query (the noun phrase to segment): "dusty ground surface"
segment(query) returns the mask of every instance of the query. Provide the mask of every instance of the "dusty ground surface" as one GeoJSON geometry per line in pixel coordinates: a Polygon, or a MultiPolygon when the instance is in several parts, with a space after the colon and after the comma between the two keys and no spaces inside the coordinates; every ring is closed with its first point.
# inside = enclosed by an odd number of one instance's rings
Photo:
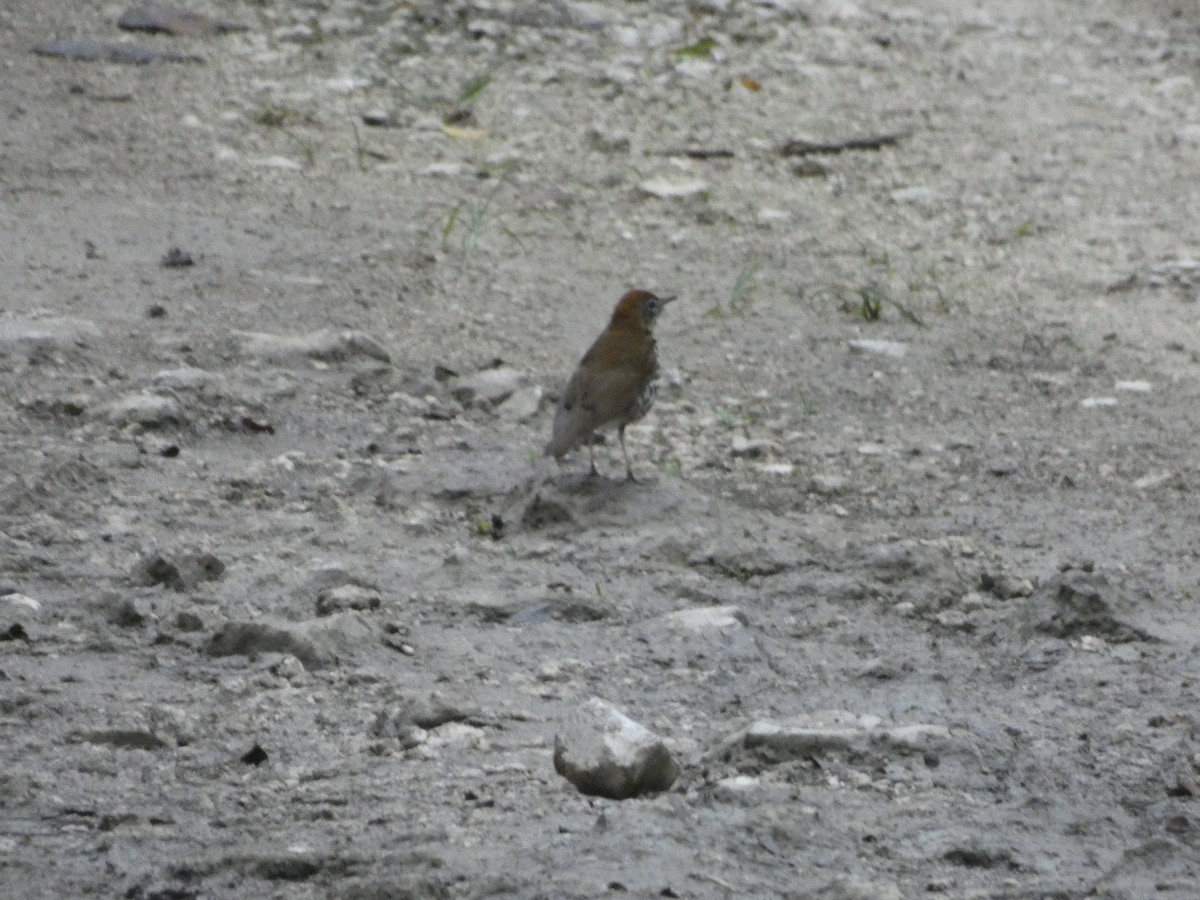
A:
{"type": "Polygon", "coordinates": [[[126,34],[115,27],[123,5],[12,1],[0,11],[0,632],[0,894],[27,897],[596,897],[1197,897],[1200,485],[1200,17],[1189,3],[799,0],[704,2],[233,2],[204,8],[246,28],[206,38],[126,34]],[[666,380],[657,409],[629,435],[640,484],[624,484],[615,445],[598,448],[604,480],[540,460],[555,394],[621,293],[632,285],[679,293],[658,327],[666,380]],[[683,769],[670,792],[621,802],[585,797],[553,771],[550,754],[561,722],[597,695],[662,736],[683,769]],[[196,59],[138,66],[35,55],[46,40],[124,40],[196,59]],[[841,728],[770,752],[723,741],[755,721],[841,728]],[[836,154],[785,155],[784,145],[885,135],[895,143],[836,154]],[[507,386],[492,401],[468,388],[497,359],[507,386]],[[435,691],[445,715],[413,719],[435,691]],[[728,606],[705,620],[672,614],[728,606]]]}

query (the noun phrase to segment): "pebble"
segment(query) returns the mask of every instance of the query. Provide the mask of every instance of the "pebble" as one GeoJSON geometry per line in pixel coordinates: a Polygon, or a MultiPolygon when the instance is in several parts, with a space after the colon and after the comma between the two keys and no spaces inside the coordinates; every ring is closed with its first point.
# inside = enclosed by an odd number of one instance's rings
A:
{"type": "Polygon", "coordinates": [[[213,635],[205,649],[207,655],[217,657],[240,655],[252,658],[271,653],[285,653],[293,655],[309,670],[332,667],[342,658],[379,641],[378,629],[362,613],[344,612],[299,623],[288,622],[272,623],[259,620],[227,622],[213,635]]]}
{"type": "Polygon", "coordinates": [[[556,772],[574,785],[581,793],[620,800],[669,789],[679,774],[679,768],[662,739],[603,700],[594,697],[567,716],[555,737],[554,764],[556,772]]]}
{"type": "Polygon", "coordinates": [[[904,358],[907,353],[907,345],[901,342],[876,339],[858,339],[849,341],[850,349],[863,353],[887,356],[895,358],[904,358]]]}
{"type": "Polygon", "coordinates": [[[481,717],[481,710],[473,695],[464,689],[450,688],[433,691],[426,695],[406,697],[397,706],[378,712],[372,730],[376,736],[397,736],[415,726],[425,731],[430,731],[448,723],[460,722],[481,717]]]}
{"type": "Polygon", "coordinates": [[[935,751],[951,743],[951,732],[943,726],[927,724],[884,727],[880,718],[873,715],[857,715],[849,711],[832,710],[779,720],[759,720],[725,738],[706,757],[726,758],[748,751],[755,753],[765,751],[774,758],[787,759],[805,758],[832,751],[852,751],[862,753],[879,748],[910,752],[935,751]]]}
{"type": "Polygon", "coordinates": [[[642,181],[639,185],[639,189],[648,195],[663,199],[683,198],[697,195],[710,190],[707,182],[699,178],[689,179],[673,180],[663,177],[656,177],[642,181]]]}
{"type": "Polygon", "coordinates": [[[225,564],[211,554],[186,552],[168,555],[156,553],[141,559],[134,568],[133,575],[135,583],[151,586],[160,584],[181,593],[194,591],[202,582],[220,579],[225,570],[225,564]]]}
{"type": "Polygon", "coordinates": [[[895,882],[870,880],[854,876],[838,876],[811,896],[818,897],[822,900],[905,900],[900,888],[895,882]]]}
{"type": "Polygon", "coordinates": [[[171,748],[174,744],[149,729],[102,729],[82,732],[75,735],[77,740],[96,745],[108,746],[120,749],[139,750],[159,750],[171,748]]]}
{"type": "Polygon", "coordinates": [[[207,655],[217,657],[241,655],[253,659],[270,653],[285,653],[293,655],[308,669],[319,669],[332,665],[333,658],[300,633],[292,624],[275,624],[259,621],[233,621],[225,624],[211,637],[205,649],[207,655]]]}
{"type": "Polygon", "coordinates": [[[106,407],[106,415],[110,422],[119,427],[137,425],[147,428],[179,427],[187,424],[187,417],[181,405],[171,397],[147,393],[137,393],[122,398],[106,407]]]}
{"type": "Polygon", "coordinates": [[[97,325],[89,320],[65,317],[41,319],[0,319],[0,355],[21,355],[31,358],[40,357],[52,352],[90,346],[92,342],[102,340],[103,334],[97,325]]]}
{"type": "Polygon", "coordinates": [[[541,410],[544,393],[543,388],[539,385],[533,385],[517,390],[498,407],[498,413],[501,419],[509,422],[518,423],[526,422],[536,417],[541,410]]]}
{"type": "Polygon", "coordinates": [[[165,387],[180,390],[200,390],[221,385],[226,381],[223,375],[204,369],[196,367],[184,367],[174,369],[162,370],[156,373],[151,380],[151,384],[156,387],[165,387]]]}
{"type": "Polygon", "coordinates": [[[753,439],[741,434],[733,436],[731,443],[731,454],[735,457],[754,459],[762,458],[770,454],[772,449],[771,443],[764,439],[753,439]]]}
{"type": "Polygon", "coordinates": [[[809,492],[827,496],[843,494],[849,489],[850,481],[846,476],[833,474],[814,474],[809,479],[808,488],[809,492]]]}
{"type": "Polygon", "coordinates": [[[1121,642],[1153,639],[1140,623],[1133,621],[1138,609],[1145,606],[1103,574],[1070,569],[1046,580],[1032,595],[1024,607],[1026,634],[1042,634],[1064,639],[1079,638],[1086,636],[1101,637],[1112,642],[1121,642]]]}
{"type": "Polygon", "coordinates": [[[350,610],[367,611],[379,609],[382,603],[381,593],[377,589],[357,584],[347,583],[322,589],[318,594],[316,604],[316,612],[318,616],[326,616],[350,610]]]}
{"type": "Polygon", "coordinates": [[[458,377],[452,380],[449,388],[451,395],[465,407],[476,405],[486,408],[494,408],[505,402],[518,390],[528,385],[530,379],[526,372],[504,365],[482,370],[472,375],[458,377]]]}
{"type": "Polygon", "coordinates": [[[663,622],[670,628],[688,631],[700,631],[715,629],[737,628],[748,625],[748,617],[738,606],[726,605],[687,609],[670,613],[662,617],[663,622]]]}
{"type": "Polygon", "coordinates": [[[353,330],[322,329],[305,335],[280,335],[252,332],[235,332],[234,337],[242,355],[276,363],[293,362],[303,360],[318,360],[326,362],[344,362],[365,358],[387,363],[391,362],[390,354],[376,339],[364,332],[353,330]]]}

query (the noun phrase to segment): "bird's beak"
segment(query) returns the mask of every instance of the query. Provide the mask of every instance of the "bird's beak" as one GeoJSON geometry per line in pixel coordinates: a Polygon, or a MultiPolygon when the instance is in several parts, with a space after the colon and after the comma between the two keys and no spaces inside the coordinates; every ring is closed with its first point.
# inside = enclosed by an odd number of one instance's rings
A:
{"type": "Polygon", "coordinates": [[[666,304],[675,300],[678,297],[675,295],[669,295],[665,296],[660,296],[657,298],[662,304],[666,304]]]}

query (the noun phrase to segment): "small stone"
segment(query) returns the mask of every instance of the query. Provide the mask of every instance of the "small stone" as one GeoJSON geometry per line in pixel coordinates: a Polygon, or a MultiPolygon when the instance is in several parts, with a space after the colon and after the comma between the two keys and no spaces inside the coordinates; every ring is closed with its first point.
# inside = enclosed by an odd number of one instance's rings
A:
{"type": "Polygon", "coordinates": [[[785,462],[772,462],[762,464],[757,467],[759,471],[765,474],[783,477],[789,477],[793,475],[795,471],[795,465],[785,462]]]}
{"type": "Polygon", "coordinates": [[[839,710],[829,710],[780,720],[759,720],[727,737],[706,754],[706,758],[728,759],[743,753],[763,754],[772,759],[793,759],[817,756],[836,751],[868,752],[882,748],[907,752],[936,753],[951,742],[951,733],[943,726],[925,724],[885,727],[878,716],[861,715],[839,710]]]}
{"type": "Polygon", "coordinates": [[[907,353],[907,345],[896,341],[872,339],[857,339],[849,341],[850,349],[863,353],[901,358],[905,357],[907,353]]]}
{"type": "Polygon", "coordinates": [[[648,195],[663,199],[686,198],[707,192],[709,188],[708,183],[702,179],[695,178],[691,179],[673,180],[663,177],[657,177],[643,180],[639,185],[639,189],[648,195]]]}
{"type": "Polygon", "coordinates": [[[769,441],[762,439],[752,439],[744,435],[734,435],[731,444],[731,453],[735,457],[754,459],[762,458],[770,454],[772,446],[769,441]]]}
{"type": "Polygon", "coordinates": [[[481,709],[473,696],[464,689],[444,689],[432,691],[429,695],[408,697],[395,708],[381,711],[377,716],[372,731],[377,736],[396,736],[413,726],[428,732],[448,723],[461,722],[481,716],[481,709]]]}
{"type": "Polygon", "coordinates": [[[202,582],[220,579],[225,570],[225,565],[213,555],[205,553],[185,553],[175,555],[153,554],[140,561],[133,572],[134,582],[148,586],[161,584],[178,592],[191,592],[202,582]]]}
{"type": "Polygon", "coordinates": [[[187,418],[181,406],[173,398],[149,393],[140,393],[127,396],[109,405],[106,410],[108,419],[119,427],[137,425],[147,428],[158,428],[177,427],[186,424],[187,418]]]}
{"type": "Polygon", "coordinates": [[[1092,635],[1084,635],[1080,637],[1079,646],[1081,651],[1094,653],[1103,651],[1108,645],[1102,638],[1092,635]]]}
{"type": "Polygon", "coordinates": [[[121,749],[154,751],[171,748],[172,743],[148,729],[104,729],[81,732],[76,736],[77,740],[96,745],[109,746],[121,749]]]}
{"type": "Polygon", "coordinates": [[[1080,406],[1086,409],[1115,407],[1118,401],[1115,397],[1090,397],[1080,400],[1080,406]]]}
{"type": "Polygon", "coordinates": [[[980,580],[980,587],[999,599],[1008,600],[1030,596],[1035,589],[1029,578],[1021,578],[1004,573],[993,575],[989,573],[982,573],[980,580]]]}
{"type": "Polygon", "coordinates": [[[121,628],[132,628],[139,627],[146,623],[149,616],[140,603],[131,598],[114,595],[109,595],[101,599],[101,605],[104,609],[105,619],[110,623],[121,628]]]}
{"type": "Polygon", "coordinates": [[[392,127],[395,123],[393,117],[385,110],[375,108],[364,111],[361,115],[362,122],[371,127],[392,127]]]}
{"type": "Polygon", "coordinates": [[[972,591],[963,595],[960,599],[958,603],[959,608],[965,613],[975,612],[983,609],[988,606],[988,599],[982,592],[972,591]]]}
{"type": "Polygon", "coordinates": [[[186,611],[179,611],[175,618],[175,626],[179,631],[187,633],[199,632],[204,629],[204,622],[202,618],[194,612],[186,611]]]}
{"type": "Polygon", "coordinates": [[[194,367],[183,367],[179,368],[159,371],[151,378],[151,384],[157,387],[163,387],[179,390],[198,391],[222,386],[225,380],[223,375],[205,369],[194,367]]]}
{"type": "Polygon", "coordinates": [[[234,332],[234,339],[241,354],[248,357],[255,357],[267,362],[282,363],[310,360],[338,363],[364,358],[391,364],[390,354],[375,338],[363,331],[324,329],[304,335],[293,336],[251,332],[234,332]]]}
{"type": "Polygon", "coordinates": [[[946,195],[926,186],[914,186],[907,188],[899,189],[891,192],[891,198],[897,202],[917,202],[932,203],[946,199],[946,195]]]}
{"type": "Polygon", "coordinates": [[[623,131],[611,131],[595,126],[588,130],[586,137],[589,144],[596,151],[608,154],[625,153],[630,150],[631,142],[629,135],[623,131]]]}
{"type": "Polygon", "coordinates": [[[748,625],[748,619],[743,611],[737,606],[720,606],[702,607],[677,611],[661,617],[663,621],[668,627],[689,631],[719,630],[742,627],[748,625]]]}
{"type": "Polygon", "coordinates": [[[1173,473],[1167,472],[1148,474],[1137,479],[1132,483],[1133,487],[1138,490],[1147,490],[1159,487],[1172,481],[1175,477],[1173,473]]]}
{"type": "Polygon", "coordinates": [[[466,168],[464,164],[456,161],[444,161],[431,164],[422,170],[421,174],[430,177],[457,177],[461,175],[465,172],[466,168]]]}
{"type": "Polygon", "coordinates": [[[178,247],[170,247],[160,260],[160,265],[166,268],[180,268],[195,266],[195,261],[192,254],[178,247]]]}
{"type": "Polygon", "coordinates": [[[1027,632],[1045,634],[1062,639],[1081,638],[1085,636],[1100,637],[1114,643],[1155,639],[1135,619],[1146,605],[1101,574],[1071,569],[1050,578],[1035,591],[1024,608],[1027,632]]]}
{"type": "Polygon", "coordinates": [[[892,882],[868,880],[853,876],[844,875],[836,878],[811,895],[815,900],[904,900],[904,895],[898,885],[892,882]]]}
{"type": "Polygon", "coordinates": [[[763,787],[762,779],[747,775],[737,775],[719,780],[713,787],[714,793],[717,798],[727,802],[743,800],[749,797],[754,797],[760,793],[763,787]]]}
{"type": "Polygon", "coordinates": [[[0,593],[0,603],[6,607],[6,614],[17,614],[35,616],[41,612],[42,605],[38,600],[16,591],[10,591],[6,593],[0,593]]]}
{"type": "Polygon", "coordinates": [[[843,494],[849,489],[850,481],[845,475],[815,474],[809,478],[808,490],[812,493],[828,496],[833,496],[843,494]]]}
{"type": "Polygon", "coordinates": [[[207,655],[215,657],[246,656],[252,659],[270,653],[292,653],[307,669],[318,669],[332,665],[333,659],[311,641],[287,625],[278,625],[262,622],[229,622],[220,628],[209,641],[205,649],[207,655]]]}
{"type": "Polygon", "coordinates": [[[678,775],[679,767],[660,738],[601,699],[593,698],[570,715],[555,737],[554,765],[557,773],[572,783],[581,793],[620,800],[669,789],[678,775]]]}
{"type": "Polygon", "coordinates": [[[539,385],[533,385],[516,391],[499,405],[498,414],[503,420],[516,423],[526,422],[534,418],[540,412],[544,393],[543,388],[539,385]]]}
{"type": "Polygon", "coordinates": [[[450,393],[464,406],[478,405],[488,408],[493,408],[505,402],[519,389],[528,385],[529,375],[511,367],[502,365],[492,368],[483,370],[475,374],[454,379],[450,386],[450,393]]]}
{"type": "Polygon", "coordinates": [[[791,167],[791,171],[794,176],[802,178],[810,178],[825,177],[829,175],[830,171],[829,166],[814,158],[810,157],[804,157],[795,162],[791,167]]]}
{"type": "Polygon", "coordinates": [[[791,218],[790,214],[783,210],[768,208],[761,208],[756,215],[756,223],[761,226],[768,227],[775,224],[788,222],[791,218]]]}
{"type": "Polygon", "coordinates": [[[941,611],[935,615],[934,620],[943,627],[958,631],[969,631],[973,630],[975,626],[965,611],[956,609],[941,611]]]}
{"type": "Polygon", "coordinates": [[[324,588],[318,594],[316,605],[317,616],[326,616],[349,610],[369,611],[379,609],[382,603],[380,592],[376,589],[362,585],[350,583],[324,588]]]}
{"type": "Polygon", "coordinates": [[[1145,381],[1138,381],[1117,381],[1114,386],[1115,390],[1134,393],[1150,393],[1153,389],[1152,383],[1145,381]]]}

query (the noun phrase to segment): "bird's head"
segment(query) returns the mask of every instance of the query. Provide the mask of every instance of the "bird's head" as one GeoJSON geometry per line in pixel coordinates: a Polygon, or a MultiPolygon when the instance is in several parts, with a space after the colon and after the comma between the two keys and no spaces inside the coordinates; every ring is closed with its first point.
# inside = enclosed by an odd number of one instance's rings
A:
{"type": "Polygon", "coordinates": [[[629,323],[649,331],[664,307],[676,298],[672,296],[659,296],[644,290],[631,290],[622,297],[613,313],[613,324],[629,323]]]}

